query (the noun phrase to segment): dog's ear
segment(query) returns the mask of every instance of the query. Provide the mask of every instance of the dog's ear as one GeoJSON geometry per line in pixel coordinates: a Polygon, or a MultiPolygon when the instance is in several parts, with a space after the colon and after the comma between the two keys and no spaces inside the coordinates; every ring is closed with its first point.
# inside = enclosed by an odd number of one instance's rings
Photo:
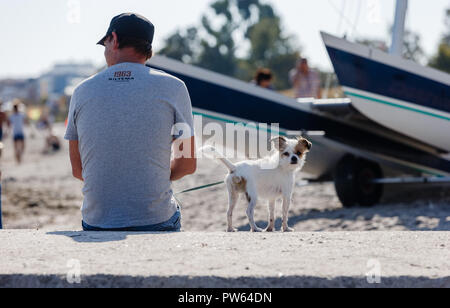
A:
{"type": "Polygon", "coordinates": [[[276,137],[272,139],[271,138],[271,143],[272,141],[274,145],[277,150],[280,151],[280,152],[285,150],[287,146],[287,139],[285,137],[279,136],[280,137],[276,137]]]}
{"type": "Polygon", "coordinates": [[[308,151],[310,151],[312,147],[312,143],[308,140],[302,137],[297,137],[298,142],[304,146],[308,151]]]}

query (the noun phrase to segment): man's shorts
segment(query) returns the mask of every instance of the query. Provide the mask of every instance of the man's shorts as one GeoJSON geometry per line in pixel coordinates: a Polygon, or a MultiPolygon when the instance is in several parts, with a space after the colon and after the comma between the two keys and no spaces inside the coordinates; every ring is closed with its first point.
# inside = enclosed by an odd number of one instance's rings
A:
{"type": "Polygon", "coordinates": [[[22,134],[16,134],[18,135],[14,135],[13,139],[15,140],[13,141],[24,141],[25,139],[24,135],[22,134]]]}
{"type": "Polygon", "coordinates": [[[91,226],[82,221],[82,226],[84,231],[99,232],[105,231],[112,232],[181,232],[181,210],[179,207],[177,211],[168,221],[159,224],[146,226],[136,227],[132,227],[112,229],[104,229],[91,226]]]}

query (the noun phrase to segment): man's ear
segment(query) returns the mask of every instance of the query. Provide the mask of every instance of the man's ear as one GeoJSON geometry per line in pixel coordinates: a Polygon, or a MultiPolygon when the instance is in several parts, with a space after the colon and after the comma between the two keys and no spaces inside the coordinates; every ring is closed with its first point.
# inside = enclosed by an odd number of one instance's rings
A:
{"type": "Polygon", "coordinates": [[[111,37],[112,35],[112,39],[113,47],[115,50],[119,49],[119,45],[117,33],[116,32],[112,32],[111,37]]]}
{"type": "Polygon", "coordinates": [[[281,152],[281,151],[285,150],[287,145],[287,141],[285,137],[280,136],[272,139],[271,140],[273,143],[276,149],[281,152]]]}

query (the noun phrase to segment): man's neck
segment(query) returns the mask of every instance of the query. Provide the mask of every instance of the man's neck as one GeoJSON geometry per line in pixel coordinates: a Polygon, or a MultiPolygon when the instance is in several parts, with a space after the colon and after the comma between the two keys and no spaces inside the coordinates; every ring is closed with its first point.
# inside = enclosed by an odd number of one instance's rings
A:
{"type": "Polygon", "coordinates": [[[146,61],[144,60],[145,61],[141,61],[130,59],[122,59],[124,60],[117,61],[114,65],[122,63],[132,63],[145,65],[146,61]]]}
{"type": "Polygon", "coordinates": [[[146,61],[138,61],[130,59],[125,59],[118,61],[111,65],[112,66],[117,65],[123,63],[133,63],[138,64],[145,65],[146,61]]]}
{"type": "Polygon", "coordinates": [[[128,54],[130,53],[123,53],[123,54],[117,57],[116,62],[115,60],[113,65],[116,65],[122,63],[133,63],[145,65],[146,61],[145,58],[138,56],[134,53],[128,54]]]}

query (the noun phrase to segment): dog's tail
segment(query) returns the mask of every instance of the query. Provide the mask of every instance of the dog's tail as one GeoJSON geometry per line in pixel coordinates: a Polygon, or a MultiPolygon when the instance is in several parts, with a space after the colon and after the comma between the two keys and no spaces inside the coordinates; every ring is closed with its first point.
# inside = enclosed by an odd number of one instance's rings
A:
{"type": "Polygon", "coordinates": [[[235,172],[236,170],[236,166],[229,160],[221,155],[214,147],[210,146],[206,146],[200,149],[200,151],[205,154],[208,158],[212,158],[220,160],[229,170],[231,172],[235,172]]]}

